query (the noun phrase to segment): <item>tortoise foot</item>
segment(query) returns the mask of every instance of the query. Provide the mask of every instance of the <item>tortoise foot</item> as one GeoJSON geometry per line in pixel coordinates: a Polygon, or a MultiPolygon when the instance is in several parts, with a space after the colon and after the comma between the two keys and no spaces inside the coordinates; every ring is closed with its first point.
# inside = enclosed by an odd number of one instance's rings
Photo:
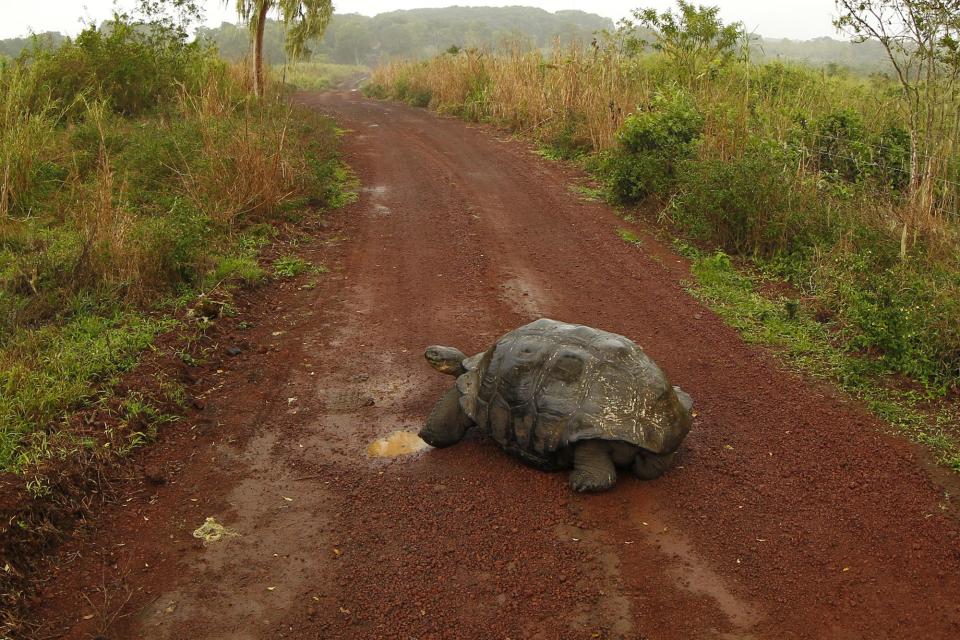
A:
{"type": "Polygon", "coordinates": [[[602,491],[610,488],[616,483],[616,470],[607,444],[597,441],[586,441],[577,445],[574,451],[574,468],[569,477],[570,487],[579,492],[602,491]]]}

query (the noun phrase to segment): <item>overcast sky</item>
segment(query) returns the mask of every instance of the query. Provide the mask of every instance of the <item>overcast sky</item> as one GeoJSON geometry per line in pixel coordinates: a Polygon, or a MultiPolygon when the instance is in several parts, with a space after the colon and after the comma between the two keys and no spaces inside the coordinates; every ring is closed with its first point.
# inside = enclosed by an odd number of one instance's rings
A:
{"type": "MultiPolygon", "coordinates": [[[[724,22],[743,21],[750,31],[766,36],[808,39],[823,36],[837,36],[830,21],[836,12],[834,0],[697,0],[698,3],[720,6],[724,22]]],[[[55,31],[74,34],[80,30],[85,22],[99,22],[111,15],[114,7],[128,8],[135,4],[134,0],[0,0],[0,38],[21,36],[30,32],[55,31]]],[[[674,6],[673,0],[597,0],[575,2],[563,0],[533,0],[505,2],[430,0],[334,0],[337,13],[358,13],[370,15],[392,10],[422,7],[441,7],[456,4],[475,6],[499,6],[516,5],[537,6],[550,11],[578,9],[618,19],[627,15],[635,7],[653,7],[660,9],[674,6]]],[[[225,8],[222,0],[202,0],[207,8],[207,22],[216,25],[225,20],[234,21],[233,0],[229,1],[229,8],[225,8]]]]}

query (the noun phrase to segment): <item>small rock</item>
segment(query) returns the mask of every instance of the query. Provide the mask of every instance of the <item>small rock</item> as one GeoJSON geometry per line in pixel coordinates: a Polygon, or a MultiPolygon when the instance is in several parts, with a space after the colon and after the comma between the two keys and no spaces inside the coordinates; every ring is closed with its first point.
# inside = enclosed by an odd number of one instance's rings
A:
{"type": "Polygon", "coordinates": [[[233,357],[237,356],[241,354],[241,349],[235,346],[231,346],[226,349],[226,354],[233,357]]]}

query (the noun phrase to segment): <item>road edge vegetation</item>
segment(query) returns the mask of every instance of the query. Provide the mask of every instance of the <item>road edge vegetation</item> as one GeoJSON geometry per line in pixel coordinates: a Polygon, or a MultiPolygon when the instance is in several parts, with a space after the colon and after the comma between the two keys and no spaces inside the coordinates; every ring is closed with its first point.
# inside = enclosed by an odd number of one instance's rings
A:
{"type": "Polygon", "coordinates": [[[282,86],[272,84],[261,98],[252,94],[247,70],[225,63],[213,49],[167,21],[139,22],[120,15],[53,48],[40,41],[13,61],[0,61],[0,541],[0,638],[16,631],[36,559],[91,511],[95,494],[105,501],[111,479],[130,453],[155,440],[192,402],[171,367],[153,366],[163,356],[189,368],[205,356],[203,343],[222,320],[234,316],[243,293],[276,280],[324,270],[273,248],[277,241],[320,223],[324,213],[356,199],[356,179],[338,155],[340,132],[330,118],[291,104],[282,86]]]}

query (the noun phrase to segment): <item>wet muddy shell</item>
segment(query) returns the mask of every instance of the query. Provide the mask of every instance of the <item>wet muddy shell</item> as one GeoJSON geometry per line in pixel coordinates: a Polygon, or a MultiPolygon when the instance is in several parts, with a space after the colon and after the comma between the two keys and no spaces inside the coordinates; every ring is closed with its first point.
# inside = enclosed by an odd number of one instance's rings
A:
{"type": "Polygon", "coordinates": [[[482,428],[486,428],[501,445],[523,456],[550,462],[555,453],[580,440],[601,439],[626,442],[660,454],[676,451],[691,427],[691,414],[682,405],[666,376],[638,346],[626,337],[580,325],[541,319],[504,335],[478,361],[472,357],[463,363],[470,370],[459,378],[457,384],[464,394],[461,403],[466,413],[482,428]]]}

